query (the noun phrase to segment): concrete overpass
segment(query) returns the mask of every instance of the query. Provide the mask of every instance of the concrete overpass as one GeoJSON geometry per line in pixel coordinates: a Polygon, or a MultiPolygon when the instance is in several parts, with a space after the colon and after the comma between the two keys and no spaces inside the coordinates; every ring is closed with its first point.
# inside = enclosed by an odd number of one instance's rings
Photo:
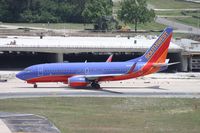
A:
{"type": "MultiPolygon", "coordinates": [[[[21,36],[13,37],[15,36],[10,36],[6,38],[0,38],[0,51],[6,51],[27,52],[31,52],[52,53],[56,53],[57,55],[57,61],[62,62],[63,60],[63,54],[72,53],[91,52],[95,53],[96,52],[101,53],[122,52],[128,53],[139,52],[143,53],[155,42],[156,38],[156,37],[147,38],[145,37],[139,36],[134,38],[120,37],[44,37],[41,39],[38,37],[30,37],[26,36],[22,37],[21,36]]],[[[169,53],[180,53],[182,50],[182,48],[178,46],[171,42],[169,49],[169,53]]]]}

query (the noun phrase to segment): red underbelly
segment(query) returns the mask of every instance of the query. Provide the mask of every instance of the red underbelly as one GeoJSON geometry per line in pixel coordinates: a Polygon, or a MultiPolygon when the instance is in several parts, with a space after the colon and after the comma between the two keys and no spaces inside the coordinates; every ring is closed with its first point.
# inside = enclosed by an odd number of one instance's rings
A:
{"type": "Polygon", "coordinates": [[[67,83],[68,82],[68,78],[71,76],[62,75],[64,76],[45,76],[34,78],[27,80],[28,83],[45,82],[63,82],[67,83]]]}

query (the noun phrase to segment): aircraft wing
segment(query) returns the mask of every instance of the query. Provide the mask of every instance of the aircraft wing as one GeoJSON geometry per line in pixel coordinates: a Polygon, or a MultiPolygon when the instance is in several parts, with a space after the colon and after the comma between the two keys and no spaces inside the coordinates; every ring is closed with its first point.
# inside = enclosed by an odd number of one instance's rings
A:
{"type": "Polygon", "coordinates": [[[89,75],[77,75],[74,77],[79,77],[86,78],[88,80],[95,80],[99,78],[106,77],[110,77],[121,76],[126,74],[130,74],[133,73],[134,68],[135,70],[136,63],[134,63],[131,67],[126,73],[112,74],[97,74],[91,75],[93,74],[89,75]]]}
{"type": "Polygon", "coordinates": [[[89,80],[93,80],[103,77],[108,77],[121,76],[127,74],[131,74],[135,68],[136,67],[136,63],[134,63],[128,71],[128,72],[121,74],[106,74],[92,75],[83,75],[83,77],[87,78],[89,80]]]}
{"type": "Polygon", "coordinates": [[[123,74],[100,74],[98,75],[83,75],[80,77],[84,77],[88,79],[89,80],[93,80],[103,77],[111,77],[125,75],[123,74]]]}

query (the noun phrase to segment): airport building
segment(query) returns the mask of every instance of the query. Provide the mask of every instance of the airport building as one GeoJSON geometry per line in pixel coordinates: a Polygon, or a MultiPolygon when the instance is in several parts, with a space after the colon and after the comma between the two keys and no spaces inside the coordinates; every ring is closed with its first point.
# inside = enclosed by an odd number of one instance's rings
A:
{"type": "Polygon", "coordinates": [[[182,47],[183,51],[182,49],[181,55],[182,71],[200,71],[200,42],[194,41],[195,40],[185,39],[176,39],[175,43],[181,47],[182,47]]]}
{"type": "MultiPolygon", "coordinates": [[[[127,37],[122,37],[118,36],[114,37],[49,37],[47,36],[42,38],[38,37],[20,36],[7,36],[9,37],[0,38],[0,58],[1,60],[0,67],[4,67],[4,68],[10,64],[15,65],[22,68],[31,65],[40,63],[59,62],[82,62],[86,60],[94,62],[105,61],[109,54],[114,53],[113,61],[123,61],[131,59],[142,55],[155,41],[158,38],[154,36],[150,36],[144,37],[145,36],[127,37]]],[[[180,64],[170,67],[171,70],[180,71],[200,71],[200,43],[195,41],[184,39],[179,39],[177,40],[173,40],[170,44],[168,57],[170,60],[170,62],[181,62],[180,64]]]]}

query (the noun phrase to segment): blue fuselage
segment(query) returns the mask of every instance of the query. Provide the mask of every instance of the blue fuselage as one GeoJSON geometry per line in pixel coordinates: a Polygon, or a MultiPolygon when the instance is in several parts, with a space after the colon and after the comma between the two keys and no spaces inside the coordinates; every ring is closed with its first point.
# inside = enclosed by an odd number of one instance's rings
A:
{"type": "MultiPolygon", "coordinates": [[[[133,62],[117,62],[105,63],[107,62],[98,63],[94,62],[96,63],[59,63],[41,64],[32,66],[25,69],[21,72],[17,74],[17,77],[23,80],[29,80],[35,78],[47,76],[52,76],[71,75],[92,75],[111,74],[124,74],[128,72],[133,64],[135,63],[133,62]]],[[[135,66],[134,71],[138,71],[144,64],[145,63],[140,62],[135,66]]]]}

